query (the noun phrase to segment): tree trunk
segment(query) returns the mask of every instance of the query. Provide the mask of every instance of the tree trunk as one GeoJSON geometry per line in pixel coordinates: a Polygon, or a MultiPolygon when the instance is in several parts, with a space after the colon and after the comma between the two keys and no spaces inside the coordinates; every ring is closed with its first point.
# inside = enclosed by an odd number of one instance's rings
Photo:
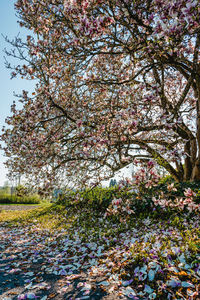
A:
{"type": "Polygon", "coordinates": [[[200,181],[200,161],[198,158],[195,163],[195,165],[192,171],[191,181],[200,181]]]}
{"type": "Polygon", "coordinates": [[[193,165],[192,167],[191,156],[190,145],[190,141],[188,141],[185,145],[185,149],[184,149],[187,156],[186,155],[185,161],[184,176],[184,181],[190,180],[192,173],[193,165]]]}
{"type": "Polygon", "coordinates": [[[197,170],[195,167],[196,163],[197,147],[196,139],[194,137],[193,139],[186,142],[184,150],[186,154],[184,170],[184,181],[194,180],[192,179],[194,174],[198,171],[194,171],[193,172],[194,168],[197,170]]]}

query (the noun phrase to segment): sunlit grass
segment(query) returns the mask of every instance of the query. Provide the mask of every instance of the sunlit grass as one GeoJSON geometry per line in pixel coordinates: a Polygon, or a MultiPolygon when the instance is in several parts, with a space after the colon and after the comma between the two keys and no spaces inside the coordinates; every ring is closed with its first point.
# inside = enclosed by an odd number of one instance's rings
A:
{"type": "MultiPolygon", "coordinates": [[[[26,223],[30,223],[35,215],[39,215],[40,213],[44,211],[44,212],[48,210],[45,210],[51,206],[50,204],[41,204],[43,205],[38,205],[38,207],[36,208],[32,208],[25,210],[4,210],[1,206],[0,209],[0,223],[6,222],[8,224],[9,222],[9,225],[23,224],[24,222],[26,223]]],[[[31,207],[32,206],[34,205],[30,205],[31,207]]],[[[25,205],[28,206],[29,206],[29,205],[25,205]]]]}
{"type": "Polygon", "coordinates": [[[0,213],[0,222],[11,222],[15,223],[16,222],[21,218],[27,216],[28,211],[11,211],[1,210],[0,213]]]}

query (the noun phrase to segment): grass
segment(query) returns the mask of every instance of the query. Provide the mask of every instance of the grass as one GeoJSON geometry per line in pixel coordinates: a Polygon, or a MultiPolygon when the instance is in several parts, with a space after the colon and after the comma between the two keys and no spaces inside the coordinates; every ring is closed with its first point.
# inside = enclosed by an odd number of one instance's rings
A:
{"type": "MultiPolygon", "coordinates": [[[[17,212],[14,210],[5,210],[0,207],[0,223],[3,223],[8,224],[11,226],[22,225],[26,223],[27,222],[27,224],[32,221],[33,221],[33,216],[39,214],[40,211],[44,211],[47,207],[52,206],[49,204],[34,204],[34,206],[38,206],[37,209],[33,208],[30,208],[30,210],[17,210],[17,212]]],[[[0,205],[19,206],[33,206],[33,204],[2,204],[0,205]]]]}

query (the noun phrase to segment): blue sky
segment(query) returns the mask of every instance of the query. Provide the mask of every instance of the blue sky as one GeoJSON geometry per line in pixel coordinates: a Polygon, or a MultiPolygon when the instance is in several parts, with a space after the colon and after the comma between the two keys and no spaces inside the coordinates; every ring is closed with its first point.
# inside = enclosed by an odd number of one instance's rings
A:
{"type": "MultiPolygon", "coordinates": [[[[27,90],[31,90],[34,84],[25,80],[20,79],[16,79],[10,80],[10,70],[6,69],[4,65],[4,57],[5,55],[3,51],[6,47],[9,49],[9,45],[5,41],[2,35],[7,36],[11,39],[15,37],[19,32],[22,37],[26,35],[26,33],[17,23],[17,18],[15,15],[14,5],[15,1],[11,0],[0,0],[0,81],[1,85],[0,104],[0,130],[5,123],[5,119],[10,113],[10,107],[12,103],[16,99],[13,94],[13,92],[20,93],[23,89],[27,90]]],[[[4,157],[2,152],[0,152],[0,186],[2,186],[7,179],[6,176],[6,170],[2,162],[5,161],[5,157],[4,157]]]]}
{"type": "MultiPolygon", "coordinates": [[[[4,57],[5,55],[3,51],[5,48],[9,49],[9,44],[6,43],[2,35],[7,36],[11,39],[15,37],[19,32],[21,37],[26,37],[26,31],[19,26],[17,22],[17,18],[15,14],[14,6],[15,0],[0,0],[0,80],[1,84],[0,105],[0,132],[4,124],[5,126],[5,118],[11,114],[10,107],[14,100],[18,100],[13,95],[14,92],[18,94],[24,89],[30,91],[34,88],[35,82],[32,82],[20,79],[16,79],[10,80],[10,70],[6,69],[4,65],[4,57]]],[[[7,159],[3,155],[3,151],[0,151],[0,186],[2,186],[7,179],[6,176],[7,171],[3,163],[7,159]]]]}

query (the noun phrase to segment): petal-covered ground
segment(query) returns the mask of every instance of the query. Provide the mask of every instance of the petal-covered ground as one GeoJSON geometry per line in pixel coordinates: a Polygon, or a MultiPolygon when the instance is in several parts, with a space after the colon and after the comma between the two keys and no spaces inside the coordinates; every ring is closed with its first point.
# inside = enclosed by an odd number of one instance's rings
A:
{"type": "Polygon", "coordinates": [[[0,229],[0,299],[86,299],[200,299],[200,233],[199,226],[200,220],[199,216],[176,218],[164,221],[147,218],[135,218],[123,225],[116,221],[82,211],[76,212],[76,216],[72,216],[72,212],[63,207],[60,212],[51,210],[45,227],[44,219],[47,220],[45,214],[41,214],[43,219],[35,217],[24,223],[23,217],[20,222],[2,222],[0,229]],[[57,226],[52,230],[49,225],[50,220],[57,220],[57,226]]]}
{"type": "Polygon", "coordinates": [[[5,228],[0,229],[1,240],[0,269],[0,280],[1,284],[0,291],[0,299],[79,299],[77,298],[86,299],[93,298],[94,293],[96,299],[101,299],[104,293],[97,279],[88,276],[88,271],[90,264],[83,262],[84,257],[80,257],[81,250],[84,253],[84,249],[79,249],[80,245],[77,244],[77,240],[73,241],[65,237],[63,241],[57,242],[57,236],[50,235],[48,232],[43,232],[36,229],[31,229],[27,227],[22,229],[18,228],[9,229],[5,228]],[[79,250],[79,255],[73,255],[79,250]]]}

